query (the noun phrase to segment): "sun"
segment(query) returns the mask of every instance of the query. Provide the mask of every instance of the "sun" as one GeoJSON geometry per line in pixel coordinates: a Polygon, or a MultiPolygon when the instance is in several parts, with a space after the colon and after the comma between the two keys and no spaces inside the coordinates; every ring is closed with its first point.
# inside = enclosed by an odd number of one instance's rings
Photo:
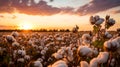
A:
{"type": "Polygon", "coordinates": [[[33,28],[32,24],[28,23],[23,23],[19,25],[20,28],[18,29],[28,30],[33,29],[33,28]]]}

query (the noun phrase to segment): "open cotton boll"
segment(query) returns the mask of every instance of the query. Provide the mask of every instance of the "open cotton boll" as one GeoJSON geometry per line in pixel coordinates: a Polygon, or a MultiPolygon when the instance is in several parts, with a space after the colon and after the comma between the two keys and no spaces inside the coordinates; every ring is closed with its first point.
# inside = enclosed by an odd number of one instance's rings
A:
{"type": "Polygon", "coordinates": [[[19,33],[17,32],[13,32],[10,34],[14,37],[20,36],[19,35],[19,33]]]}
{"type": "Polygon", "coordinates": [[[42,50],[41,53],[43,55],[45,55],[46,51],[47,50],[42,50]]]}
{"type": "Polygon", "coordinates": [[[18,50],[18,54],[22,55],[20,56],[25,56],[26,55],[26,51],[24,50],[18,50]]]}
{"type": "Polygon", "coordinates": [[[88,67],[98,67],[98,58],[93,58],[90,62],[90,66],[88,67]]]}
{"type": "Polygon", "coordinates": [[[90,20],[91,24],[95,24],[95,19],[92,15],[90,18],[90,20]]]}
{"type": "Polygon", "coordinates": [[[16,62],[22,62],[23,63],[24,62],[24,58],[20,58],[16,60],[18,61],[16,62]]]}
{"type": "Polygon", "coordinates": [[[42,58],[38,58],[37,61],[43,62],[43,59],[42,58]]]}
{"type": "Polygon", "coordinates": [[[46,47],[43,49],[47,51],[48,49],[48,47],[46,47]]]}
{"type": "Polygon", "coordinates": [[[95,25],[99,25],[103,23],[104,21],[103,17],[102,19],[101,17],[95,24],[95,25]]]}
{"type": "Polygon", "coordinates": [[[58,53],[54,53],[53,55],[56,59],[60,59],[64,57],[62,55],[58,53]]]}
{"type": "Polygon", "coordinates": [[[56,61],[53,65],[52,63],[52,67],[68,67],[68,66],[65,61],[61,60],[58,60],[60,61],[56,61]]]}
{"type": "Polygon", "coordinates": [[[62,38],[61,37],[57,37],[56,40],[61,41],[62,41],[62,38]]]}
{"type": "Polygon", "coordinates": [[[115,59],[114,57],[111,61],[110,65],[113,67],[114,67],[115,63],[115,59]]]}
{"type": "Polygon", "coordinates": [[[113,39],[111,42],[111,43],[113,47],[117,47],[118,48],[119,47],[119,43],[118,43],[117,39],[113,39]]]}
{"type": "Polygon", "coordinates": [[[101,63],[106,63],[107,62],[109,57],[109,53],[107,52],[100,52],[97,58],[98,58],[98,62],[101,63]]]}
{"type": "Polygon", "coordinates": [[[113,35],[109,34],[108,33],[107,38],[112,38],[112,36],[113,35]]]}
{"type": "Polygon", "coordinates": [[[29,55],[25,55],[24,58],[24,59],[29,60],[30,60],[30,56],[29,55]]]}
{"type": "Polygon", "coordinates": [[[65,52],[65,50],[64,49],[60,49],[56,52],[63,55],[65,52]]]}
{"type": "Polygon", "coordinates": [[[82,40],[86,40],[90,38],[91,38],[89,34],[83,34],[82,36],[82,40]]]}
{"type": "Polygon", "coordinates": [[[91,42],[90,40],[83,40],[82,43],[83,44],[87,46],[89,46],[91,42]]]}
{"type": "Polygon", "coordinates": [[[109,24],[113,24],[111,25],[115,24],[115,20],[112,18],[109,19],[109,24]]]}
{"type": "Polygon", "coordinates": [[[105,41],[104,43],[104,47],[107,48],[111,48],[111,42],[109,41],[105,41]]]}
{"type": "Polygon", "coordinates": [[[93,50],[94,55],[98,55],[99,51],[98,53],[98,50],[94,49],[96,50],[93,50]]]}
{"type": "Polygon", "coordinates": [[[18,46],[21,45],[17,42],[14,42],[13,41],[12,46],[18,46]]]}
{"type": "Polygon", "coordinates": [[[78,53],[82,54],[82,56],[88,55],[88,54],[92,52],[92,49],[87,46],[79,46],[78,51],[78,53]]]}
{"type": "Polygon", "coordinates": [[[81,61],[80,63],[80,67],[89,67],[89,64],[85,61],[81,61]]]}
{"type": "Polygon", "coordinates": [[[92,38],[92,42],[94,42],[99,39],[95,36],[92,38]]]}
{"type": "Polygon", "coordinates": [[[120,37],[117,37],[116,39],[120,46],[120,37]]]}
{"type": "Polygon", "coordinates": [[[96,21],[100,19],[101,18],[97,15],[94,17],[96,21]]]}
{"type": "Polygon", "coordinates": [[[39,61],[34,61],[34,67],[43,67],[42,63],[39,61]]]}
{"type": "Polygon", "coordinates": [[[43,49],[43,46],[41,46],[37,47],[41,50],[43,49]]]}
{"type": "Polygon", "coordinates": [[[9,35],[7,35],[6,38],[7,41],[10,42],[15,42],[16,40],[13,36],[9,35]]]}
{"type": "Polygon", "coordinates": [[[33,43],[32,39],[31,41],[30,39],[28,42],[29,45],[32,45],[33,43]]]}

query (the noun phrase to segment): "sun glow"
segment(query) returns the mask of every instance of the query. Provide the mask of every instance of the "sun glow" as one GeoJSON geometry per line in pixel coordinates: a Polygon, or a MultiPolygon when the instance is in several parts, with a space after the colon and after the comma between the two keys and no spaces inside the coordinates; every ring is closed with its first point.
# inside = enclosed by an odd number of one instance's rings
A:
{"type": "Polygon", "coordinates": [[[28,30],[33,29],[33,28],[32,24],[28,23],[23,23],[19,25],[19,29],[28,30]]]}

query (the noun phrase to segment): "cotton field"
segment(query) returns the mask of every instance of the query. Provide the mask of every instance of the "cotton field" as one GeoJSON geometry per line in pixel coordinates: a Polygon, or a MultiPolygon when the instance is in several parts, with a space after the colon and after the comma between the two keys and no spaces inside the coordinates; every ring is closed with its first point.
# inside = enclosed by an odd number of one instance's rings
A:
{"type": "MultiPolygon", "coordinates": [[[[111,18],[109,17],[111,16],[106,16],[106,18],[101,18],[98,16],[91,16],[90,18],[90,22],[92,26],[93,24],[93,31],[91,31],[84,33],[78,32],[77,30],[74,32],[20,32],[14,31],[9,33],[7,32],[1,32],[0,35],[0,67],[120,67],[120,38],[119,33],[120,31],[117,31],[117,33],[112,33],[108,31],[109,27],[113,26],[115,24],[115,20],[111,18]],[[101,25],[105,20],[105,29],[101,29],[101,25]]],[[[77,29],[79,29],[78,26],[77,29]]]]}

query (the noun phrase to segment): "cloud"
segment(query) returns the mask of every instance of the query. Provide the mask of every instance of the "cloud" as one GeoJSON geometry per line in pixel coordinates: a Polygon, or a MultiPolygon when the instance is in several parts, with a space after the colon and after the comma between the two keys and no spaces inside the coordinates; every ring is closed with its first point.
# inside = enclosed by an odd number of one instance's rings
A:
{"type": "Polygon", "coordinates": [[[115,10],[117,11],[112,11],[113,15],[114,14],[120,13],[120,10],[115,10]]]}
{"type": "MultiPolygon", "coordinates": [[[[120,0],[92,0],[88,3],[80,7],[76,10],[74,9],[76,8],[69,7],[57,8],[59,7],[54,7],[50,5],[49,6],[45,0],[41,0],[37,3],[36,4],[34,0],[0,0],[0,13],[14,13],[15,11],[19,11],[17,12],[31,15],[52,15],[60,13],[65,14],[72,14],[85,15],[92,14],[107,10],[114,7],[120,6],[120,0]]],[[[50,0],[48,1],[52,2],[55,0],[50,0]]]]}
{"type": "Polygon", "coordinates": [[[97,13],[103,11],[110,9],[115,7],[120,6],[120,0],[91,0],[89,3],[84,5],[80,7],[79,8],[76,13],[80,15],[85,15],[97,13]]]}
{"type": "Polygon", "coordinates": [[[2,15],[0,15],[0,18],[4,18],[4,16],[2,15]]]}
{"type": "Polygon", "coordinates": [[[47,5],[47,2],[42,0],[40,1],[38,1],[40,2],[36,4],[34,1],[35,0],[29,0],[31,1],[27,0],[0,0],[0,13],[5,13],[3,12],[11,13],[15,11],[16,10],[21,13],[29,14],[34,15],[51,15],[59,13],[61,10],[60,8],[53,7],[49,5],[47,5]]]}

